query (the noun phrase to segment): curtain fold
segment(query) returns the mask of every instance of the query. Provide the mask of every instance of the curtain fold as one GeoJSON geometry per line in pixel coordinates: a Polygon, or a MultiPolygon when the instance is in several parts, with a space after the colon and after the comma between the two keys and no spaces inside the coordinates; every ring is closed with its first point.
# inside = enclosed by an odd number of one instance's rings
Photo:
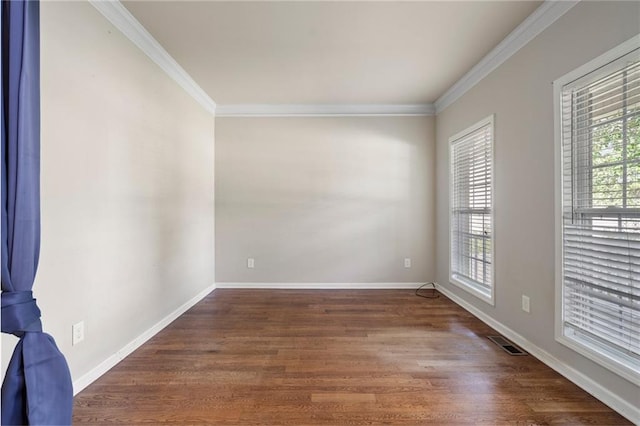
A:
{"type": "Polygon", "coordinates": [[[1,212],[2,217],[1,296],[2,332],[13,334],[20,338],[9,363],[1,391],[2,414],[1,419],[3,425],[60,425],[71,424],[73,390],[68,364],[51,336],[42,332],[40,312],[32,293],[39,258],[40,244],[40,174],[39,5],[38,1],[2,0],[2,41],[2,81],[1,212]]]}

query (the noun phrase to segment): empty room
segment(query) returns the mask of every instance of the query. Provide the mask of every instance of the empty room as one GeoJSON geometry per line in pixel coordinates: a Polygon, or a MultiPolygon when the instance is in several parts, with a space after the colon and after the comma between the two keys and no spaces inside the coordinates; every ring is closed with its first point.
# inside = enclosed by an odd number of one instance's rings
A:
{"type": "Polygon", "coordinates": [[[186,1],[2,1],[2,424],[341,425],[640,425],[640,1],[186,1]]]}

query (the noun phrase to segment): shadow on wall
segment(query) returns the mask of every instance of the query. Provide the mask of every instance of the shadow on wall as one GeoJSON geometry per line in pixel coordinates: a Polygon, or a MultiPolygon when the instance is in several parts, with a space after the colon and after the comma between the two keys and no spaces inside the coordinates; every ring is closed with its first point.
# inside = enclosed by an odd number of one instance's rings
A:
{"type": "Polygon", "coordinates": [[[321,282],[372,282],[399,281],[397,274],[391,273],[403,258],[415,253],[415,246],[424,246],[425,184],[416,185],[414,181],[425,180],[424,173],[416,173],[427,158],[425,132],[398,130],[398,119],[315,119],[253,119],[243,125],[239,119],[222,120],[218,127],[224,130],[217,134],[216,236],[221,272],[218,281],[234,281],[239,278],[226,278],[224,271],[231,261],[241,267],[228,268],[244,274],[242,280],[321,282]],[[256,271],[250,271],[255,277],[247,276],[244,266],[247,257],[256,257],[256,271]]]}

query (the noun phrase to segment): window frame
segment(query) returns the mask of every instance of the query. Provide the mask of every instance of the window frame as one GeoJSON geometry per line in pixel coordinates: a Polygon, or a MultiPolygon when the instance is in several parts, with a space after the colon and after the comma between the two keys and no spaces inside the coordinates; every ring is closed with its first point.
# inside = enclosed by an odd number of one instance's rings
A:
{"type": "Polygon", "coordinates": [[[495,306],[495,286],[496,282],[495,271],[496,256],[495,235],[495,122],[495,114],[492,114],[469,127],[451,136],[448,141],[449,145],[449,282],[466,291],[492,306],[495,306]],[[491,279],[489,295],[480,290],[472,281],[458,278],[454,276],[453,269],[453,220],[454,194],[454,165],[453,150],[454,144],[470,134],[479,130],[488,125],[489,125],[491,130],[491,137],[489,142],[490,154],[490,185],[489,185],[491,196],[490,210],[489,214],[491,225],[491,234],[489,239],[490,243],[491,251],[490,275],[491,279]]]}
{"type": "MultiPolygon", "coordinates": [[[[563,240],[564,232],[563,209],[563,176],[565,171],[563,165],[563,125],[562,102],[563,91],[574,83],[591,73],[598,71],[600,76],[619,68],[618,60],[632,53],[640,55],[640,35],[637,35],[563,76],[553,82],[554,122],[554,157],[555,220],[555,303],[554,336],[556,341],[631,382],[640,385],[640,372],[633,369],[631,359],[627,360],[629,365],[623,362],[624,356],[615,356],[598,346],[605,346],[595,342],[591,344],[585,344],[585,338],[579,340],[565,335],[564,289],[564,262],[563,253],[564,245],[563,240]]],[[[590,173],[589,169],[582,173],[590,173]]],[[[588,211],[583,212],[589,216],[588,211]]]]}

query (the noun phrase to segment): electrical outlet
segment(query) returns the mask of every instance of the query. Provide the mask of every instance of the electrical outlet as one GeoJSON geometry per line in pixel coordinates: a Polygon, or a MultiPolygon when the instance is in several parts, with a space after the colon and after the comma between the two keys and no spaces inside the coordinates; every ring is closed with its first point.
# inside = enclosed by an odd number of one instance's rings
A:
{"type": "Polygon", "coordinates": [[[83,341],[85,337],[85,334],[84,321],[82,321],[73,325],[72,326],[72,345],[75,345],[83,341]]]}
{"type": "Polygon", "coordinates": [[[404,261],[404,267],[407,268],[411,268],[411,258],[405,258],[404,261]]]}
{"type": "Polygon", "coordinates": [[[254,268],[255,264],[254,258],[248,258],[247,261],[247,268],[254,268]]]}
{"type": "Polygon", "coordinates": [[[530,299],[528,296],[522,295],[522,310],[528,313],[530,312],[530,299]]]}

